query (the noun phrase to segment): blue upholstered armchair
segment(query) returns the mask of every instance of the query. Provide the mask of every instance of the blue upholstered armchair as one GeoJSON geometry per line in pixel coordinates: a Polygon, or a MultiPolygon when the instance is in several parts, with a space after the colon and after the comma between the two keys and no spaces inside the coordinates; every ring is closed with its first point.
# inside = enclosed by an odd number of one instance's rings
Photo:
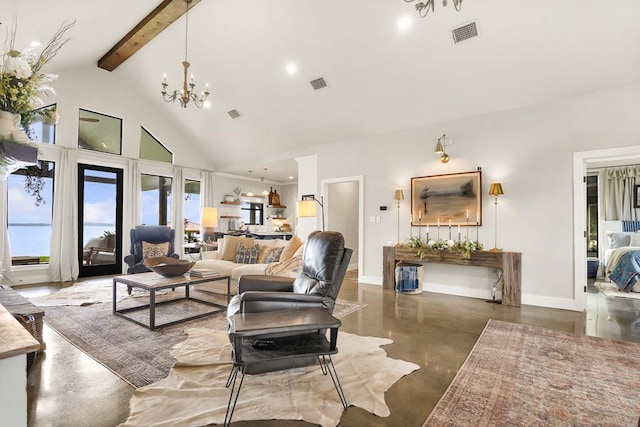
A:
{"type": "Polygon", "coordinates": [[[130,230],[130,235],[131,245],[130,254],[124,257],[124,261],[128,264],[127,274],[141,273],[151,271],[142,264],[144,256],[143,246],[149,247],[153,245],[168,243],[168,249],[166,254],[153,254],[156,256],[167,256],[175,258],[179,258],[178,254],[174,253],[174,244],[175,230],[167,226],[152,226],[140,225],[130,230]]]}

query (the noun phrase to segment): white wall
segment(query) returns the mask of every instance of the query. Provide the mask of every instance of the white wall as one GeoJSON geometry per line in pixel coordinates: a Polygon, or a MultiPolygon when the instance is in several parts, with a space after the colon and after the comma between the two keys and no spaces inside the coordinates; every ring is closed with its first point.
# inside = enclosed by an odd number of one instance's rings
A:
{"type": "MultiPolygon", "coordinates": [[[[572,152],[635,145],[640,142],[640,84],[520,109],[492,113],[429,126],[403,130],[393,133],[327,144],[318,148],[318,180],[360,174],[365,176],[365,212],[364,276],[377,278],[376,282],[381,284],[382,268],[382,246],[396,239],[397,219],[395,209],[379,212],[379,205],[392,205],[394,189],[403,189],[405,194],[410,194],[410,177],[472,171],[482,166],[483,224],[479,231],[480,241],[488,248],[494,244],[494,219],[493,200],[487,194],[491,181],[501,181],[505,193],[499,200],[499,225],[498,246],[505,250],[522,252],[523,269],[522,284],[524,303],[573,309],[574,290],[573,281],[572,152]],[[444,133],[453,138],[453,145],[446,147],[452,161],[442,165],[433,151],[438,137],[444,133]],[[381,214],[381,223],[369,223],[366,218],[381,214]]],[[[488,297],[494,276],[490,270],[455,266],[430,265],[425,278],[425,290],[446,291],[469,296],[488,297]]],[[[401,242],[409,238],[409,199],[401,203],[401,242]]]]}

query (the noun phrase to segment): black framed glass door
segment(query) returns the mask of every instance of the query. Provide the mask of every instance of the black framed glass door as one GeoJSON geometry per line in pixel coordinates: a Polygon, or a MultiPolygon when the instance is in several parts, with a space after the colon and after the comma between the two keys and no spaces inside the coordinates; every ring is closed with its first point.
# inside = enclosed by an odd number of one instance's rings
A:
{"type": "Polygon", "coordinates": [[[79,237],[78,241],[79,253],[79,276],[83,277],[114,274],[120,274],[122,270],[122,234],[123,170],[119,169],[92,165],[78,164],[78,225],[79,237]]]}

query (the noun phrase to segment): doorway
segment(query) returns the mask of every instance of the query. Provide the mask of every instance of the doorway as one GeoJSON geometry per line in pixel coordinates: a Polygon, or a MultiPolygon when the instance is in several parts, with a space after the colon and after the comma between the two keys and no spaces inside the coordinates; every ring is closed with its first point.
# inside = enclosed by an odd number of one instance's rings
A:
{"type": "Polygon", "coordinates": [[[363,240],[363,214],[364,210],[363,189],[363,176],[358,176],[321,180],[322,191],[325,201],[326,221],[326,229],[341,232],[345,238],[345,245],[354,250],[349,268],[351,271],[357,268],[359,281],[364,276],[364,270],[362,254],[363,240]]]}
{"type": "Polygon", "coordinates": [[[79,277],[84,277],[114,274],[120,274],[122,270],[122,261],[123,173],[122,169],[83,164],[78,164],[78,233],[79,277]]]}

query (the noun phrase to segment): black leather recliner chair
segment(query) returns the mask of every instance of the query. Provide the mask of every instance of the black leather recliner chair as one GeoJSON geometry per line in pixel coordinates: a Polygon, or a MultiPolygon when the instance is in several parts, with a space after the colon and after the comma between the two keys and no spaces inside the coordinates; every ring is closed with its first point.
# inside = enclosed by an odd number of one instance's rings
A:
{"type": "Polygon", "coordinates": [[[178,254],[174,253],[174,244],[175,230],[167,226],[154,226],[140,225],[130,230],[130,235],[131,245],[130,254],[124,257],[124,261],[128,265],[127,274],[131,274],[142,273],[152,271],[143,265],[143,254],[142,241],[154,244],[169,243],[169,248],[166,256],[174,258],[179,258],[178,254]]]}
{"type": "MultiPolygon", "coordinates": [[[[241,276],[238,281],[238,295],[234,296],[228,305],[227,312],[228,319],[238,313],[249,313],[284,310],[300,310],[308,308],[323,308],[332,313],[353,251],[344,247],[344,238],[341,233],[329,231],[323,232],[317,231],[310,234],[303,252],[302,270],[296,278],[264,275],[249,275],[241,276]]],[[[284,361],[269,362],[246,373],[260,373],[315,363],[315,358],[284,361]]],[[[277,336],[285,336],[294,334],[281,333],[277,336]]]]}

